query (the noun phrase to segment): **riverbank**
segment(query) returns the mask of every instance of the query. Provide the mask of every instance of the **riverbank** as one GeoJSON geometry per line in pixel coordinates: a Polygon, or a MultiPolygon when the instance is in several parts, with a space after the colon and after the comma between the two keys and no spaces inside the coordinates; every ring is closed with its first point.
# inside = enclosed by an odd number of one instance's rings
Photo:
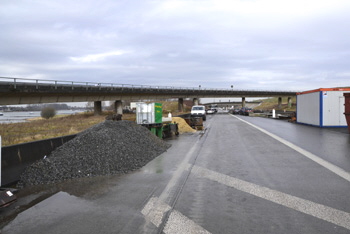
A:
{"type": "MultiPolygon", "coordinates": [[[[0,115],[0,124],[20,123],[21,122],[28,122],[28,120],[37,119],[41,119],[41,111],[4,111],[6,112],[2,112],[1,111],[2,115],[0,115]]],[[[86,111],[84,110],[59,110],[56,112],[56,116],[58,117],[75,114],[82,113],[86,111]]]]}
{"type": "MultiPolygon", "coordinates": [[[[106,116],[111,112],[103,112],[101,116],[96,116],[91,112],[85,112],[83,113],[77,113],[69,115],[57,116],[51,119],[44,119],[40,117],[36,117],[30,118],[32,120],[27,122],[12,123],[0,124],[0,135],[2,139],[2,146],[5,146],[45,139],[61,136],[75,134],[87,129],[96,124],[104,121],[106,116]]],[[[135,121],[135,114],[124,114],[123,117],[124,120],[130,120],[135,121]]]]}

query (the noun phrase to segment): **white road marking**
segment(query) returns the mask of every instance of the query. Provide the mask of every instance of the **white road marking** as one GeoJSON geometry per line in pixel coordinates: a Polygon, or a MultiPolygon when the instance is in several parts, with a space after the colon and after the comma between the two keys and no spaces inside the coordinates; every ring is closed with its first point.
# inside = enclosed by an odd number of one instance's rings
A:
{"type": "Polygon", "coordinates": [[[145,206],[141,212],[144,216],[148,218],[154,225],[158,227],[161,225],[164,214],[170,210],[171,208],[170,206],[165,203],[160,201],[158,198],[154,197],[152,197],[145,206]]]}
{"type": "Polygon", "coordinates": [[[233,115],[232,116],[234,117],[261,131],[262,132],[277,140],[296,151],[308,158],[312,160],[322,166],[341,177],[350,182],[350,173],[339,167],[333,164],[332,164],[325,160],[315,155],[310,152],[305,150],[286,140],[282,139],[282,138],[259,127],[240,118],[233,115]]]}
{"type": "Polygon", "coordinates": [[[166,225],[163,231],[167,234],[190,233],[193,234],[210,234],[210,232],[209,232],[179,212],[175,210],[170,214],[170,215],[166,225]]]}
{"type": "Polygon", "coordinates": [[[191,166],[188,162],[191,157],[194,153],[198,146],[195,143],[188,152],[174,173],[172,177],[166,187],[162,192],[159,198],[154,197],[150,198],[148,202],[144,207],[141,212],[145,217],[148,220],[153,223],[156,227],[160,227],[164,218],[167,212],[171,212],[165,225],[163,232],[168,234],[187,233],[198,233],[211,234],[200,226],[179,212],[175,210],[170,210],[173,208],[165,202],[174,195],[174,188],[177,184],[185,171],[189,171],[191,166]]]}
{"type": "MultiPolygon", "coordinates": [[[[185,216],[181,213],[175,210],[173,210],[169,216],[168,220],[166,222],[163,232],[167,234],[187,233],[210,234],[209,232],[185,216]]],[[[145,206],[141,213],[148,219],[156,226],[159,227],[161,224],[164,216],[171,208],[169,205],[163,202],[158,198],[152,197],[145,206]]]]}
{"type": "Polygon", "coordinates": [[[287,194],[245,181],[232,177],[213,171],[198,166],[194,166],[191,172],[195,175],[199,177],[208,179],[236,189],[281,205],[295,210],[312,216],[332,223],[350,230],[350,213],[339,210],[307,200],[287,194]]]}
{"type": "Polygon", "coordinates": [[[166,187],[162,192],[162,193],[159,198],[162,202],[165,202],[170,196],[171,198],[171,194],[173,191],[173,189],[178,182],[182,175],[184,171],[188,171],[190,166],[189,163],[188,165],[189,160],[194,153],[195,149],[196,151],[197,144],[194,144],[188,152],[185,157],[180,164],[176,170],[173,174],[173,175],[166,187]]]}

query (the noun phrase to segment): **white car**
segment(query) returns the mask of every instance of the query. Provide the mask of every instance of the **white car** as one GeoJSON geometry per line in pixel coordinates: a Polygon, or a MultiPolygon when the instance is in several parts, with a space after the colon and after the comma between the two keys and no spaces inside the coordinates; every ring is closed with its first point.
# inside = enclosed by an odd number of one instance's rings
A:
{"type": "Polygon", "coordinates": [[[198,106],[193,106],[191,110],[191,117],[202,117],[203,121],[207,120],[206,119],[206,115],[205,106],[201,105],[196,105],[198,106]]]}
{"type": "Polygon", "coordinates": [[[206,113],[209,114],[214,114],[215,113],[215,109],[208,109],[206,113]]]}

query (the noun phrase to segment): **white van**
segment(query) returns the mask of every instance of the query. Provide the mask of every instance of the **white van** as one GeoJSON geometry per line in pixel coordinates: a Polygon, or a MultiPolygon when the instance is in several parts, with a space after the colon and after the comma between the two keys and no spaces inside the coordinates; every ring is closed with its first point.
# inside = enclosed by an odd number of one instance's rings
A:
{"type": "Polygon", "coordinates": [[[206,119],[206,113],[205,106],[201,105],[196,105],[198,106],[193,106],[191,110],[191,117],[202,117],[203,121],[207,120],[206,119]]]}

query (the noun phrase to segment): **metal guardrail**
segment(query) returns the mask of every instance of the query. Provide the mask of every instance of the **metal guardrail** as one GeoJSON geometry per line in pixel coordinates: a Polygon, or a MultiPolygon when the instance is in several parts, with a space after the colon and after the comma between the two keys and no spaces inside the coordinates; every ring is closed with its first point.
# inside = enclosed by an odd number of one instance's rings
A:
{"type": "Polygon", "coordinates": [[[254,92],[285,93],[283,92],[290,93],[296,93],[299,91],[278,91],[256,90],[239,90],[231,88],[224,89],[222,88],[202,88],[201,86],[195,87],[186,87],[164,86],[138,85],[130,84],[103,83],[91,82],[64,81],[60,80],[55,80],[33,79],[26,78],[4,77],[0,77],[0,83],[7,83],[12,85],[16,89],[18,85],[22,85],[27,83],[36,85],[36,89],[39,89],[40,85],[53,85],[56,90],[58,86],[71,86],[73,89],[77,87],[85,87],[86,89],[93,88],[122,88],[143,89],[148,88],[148,89],[171,90],[184,90],[188,91],[192,90],[201,91],[236,91],[243,92],[245,91],[250,92],[254,92]]]}

